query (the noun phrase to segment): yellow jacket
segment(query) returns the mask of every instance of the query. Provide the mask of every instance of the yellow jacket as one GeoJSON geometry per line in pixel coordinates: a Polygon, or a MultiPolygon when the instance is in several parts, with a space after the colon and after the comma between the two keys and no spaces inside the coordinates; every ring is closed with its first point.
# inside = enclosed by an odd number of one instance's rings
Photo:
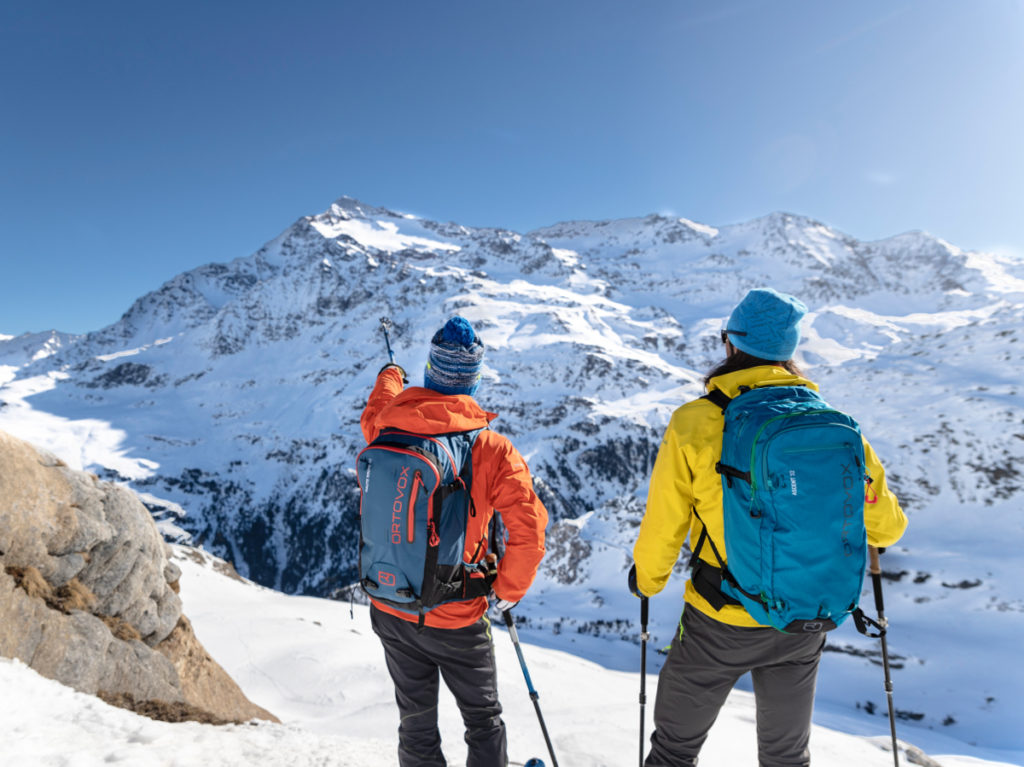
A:
{"type": "MultiPolygon", "coordinates": [[[[634,551],[638,587],[642,593],[651,596],[661,591],[666,584],[688,535],[693,547],[701,532],[701,523],[693,512],[694,508],[707,525],[709,536],[724,558],[722,478],[714,469],[721,456],[723,417],[720,408],[708,400],[698,399],[683,405],[675,411],[665,432],[651,476],[647,504],[634,551]]],[[[887,485],[884,470],[876,454],[865,439],[866,466],[871,479],[871,503],[864,503],[868,545],[879,547],[891,546],[902,536],[908,520],[887,485]]],[[[818,391],[817,384],[775,366],[759,366],[712,378],[707,389],[720,389],[730,397],[738,396],[740,386],[803,385],[818,391]]],[[[698,610],[722,622],[739,626],[761,625],[741,606],[727,605],[717,612],[687,581],[684,600],[698,610]]],[[[700,553],[701,558],[718,567],[710,546],[705,544],[700,553]]]]}

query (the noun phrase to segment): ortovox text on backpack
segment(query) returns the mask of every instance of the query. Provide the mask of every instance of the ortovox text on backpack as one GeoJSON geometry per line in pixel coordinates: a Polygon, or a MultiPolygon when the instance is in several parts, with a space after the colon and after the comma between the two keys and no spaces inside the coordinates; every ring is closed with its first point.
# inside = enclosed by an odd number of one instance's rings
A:
{"type": "Polygon", "coordinates": [[[361,492],[359,570],[361,588],[371,597],[392,607],[418,615],[421,626],[426,612],[437,605],[487,595],[494,575],[486,573],[480,563],[488,552],[486,543],[482,540],[468,562],[464,560],[466,527],[470,513],[475,515],[470,492],[472,477],[471,449],[481,429],[441,435],[419,435],[395,429],[385,429],[357,457],[357,475],[361,492]]]}
{"type": "Polygon", "coordinates": [[[830,407],[814,390],[803,386],[766,386],[744,390],[733,400],[718,389],[704,396],[723,409],[724,423],[721,462],[715,467],[722,475],[725,551],[720,553],[704,529],[694,548],[694,587],[718,610],[725,604],[741,604],[759,622],[786,632],[814,632],[832,630],[856,611],[858,630],[863,626],[858,604],[865,570],[867,548],[864,515],[866,473],[863,442],[858,424],[849,416],[830,407]],[[705,540],[710,543],[719,568],[698,559],[705,540]]]}

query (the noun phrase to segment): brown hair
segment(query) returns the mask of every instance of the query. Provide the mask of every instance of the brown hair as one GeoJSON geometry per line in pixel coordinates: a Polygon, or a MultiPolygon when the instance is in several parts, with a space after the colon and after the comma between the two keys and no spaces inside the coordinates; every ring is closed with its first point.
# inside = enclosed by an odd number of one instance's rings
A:
{"type": "Polygon", "coordinates": [[[759,366],[771,365],[782,368],[794,375],[804,377],[803,373],[793,360],[777,361],[765,360],[754,356],[733,347],[733,352],[708,372],[704,379],[704,385],[707,386],[712,378],[741,370],[759,366]]]}

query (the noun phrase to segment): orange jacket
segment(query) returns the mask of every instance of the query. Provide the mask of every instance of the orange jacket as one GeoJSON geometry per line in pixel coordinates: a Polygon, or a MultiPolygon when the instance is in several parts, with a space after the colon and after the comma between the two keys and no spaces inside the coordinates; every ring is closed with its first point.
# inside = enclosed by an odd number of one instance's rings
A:
{"type": "MultiPolygon", "coordinates": [[[[492,588],[501,600],[518,601],[523,598],[532,582],[545,551],[544,542],[548,513],[534,492],[529,471],[524,459],[507,438],[485,428],[474,443],[471,456],[473,470],[471,488],[472,499],[478,514],[469,518],[466,535],[464,560],[480,561],[487,553],[489,527],[494,511],[501,512],[508,539],[492,588]]],[[[469,395],[443,395],[427,388],[413,387],[404,390],[398,368],[390,367],[380,373],[361,418],[361,427],[367,442],[372,442],[383,428],[394,428],[425,435],[449,433],[486,427],[496,414],[485,412],[469,395]]],[[[480,597],[469,601],[443,604],[426,613],[425,625],[443,628],[459,628],[475,623],[487,610],[487,598],[480,597]]],[[[378,609],[416,623],[419,617],[371,600],[378,609]]]]}

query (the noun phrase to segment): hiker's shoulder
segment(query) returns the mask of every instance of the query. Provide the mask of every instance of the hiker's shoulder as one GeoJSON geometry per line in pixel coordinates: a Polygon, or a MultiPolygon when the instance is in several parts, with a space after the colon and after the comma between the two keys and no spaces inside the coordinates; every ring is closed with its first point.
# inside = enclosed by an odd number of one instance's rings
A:
{"type": "Polygon", "coordinates": [[[480,431],[475,444],[475,449],[488,454],[499,454],[503,455],[515,450],[513,443],[509,438],[500,432],[492,428],[488,427],[480,431]]]}
{"type": "Polygon", "coordinates": [[[708,392],[718,390],[730,398],[734,398],[747,389],[751,389],[772,386],[799,386],[806,387],[814,391],[818,391],[818,385],[806,377],[791,372],[782,367],[774,365],[761,365],[731,372],[711,378],[708,382],[708,392]]]}

